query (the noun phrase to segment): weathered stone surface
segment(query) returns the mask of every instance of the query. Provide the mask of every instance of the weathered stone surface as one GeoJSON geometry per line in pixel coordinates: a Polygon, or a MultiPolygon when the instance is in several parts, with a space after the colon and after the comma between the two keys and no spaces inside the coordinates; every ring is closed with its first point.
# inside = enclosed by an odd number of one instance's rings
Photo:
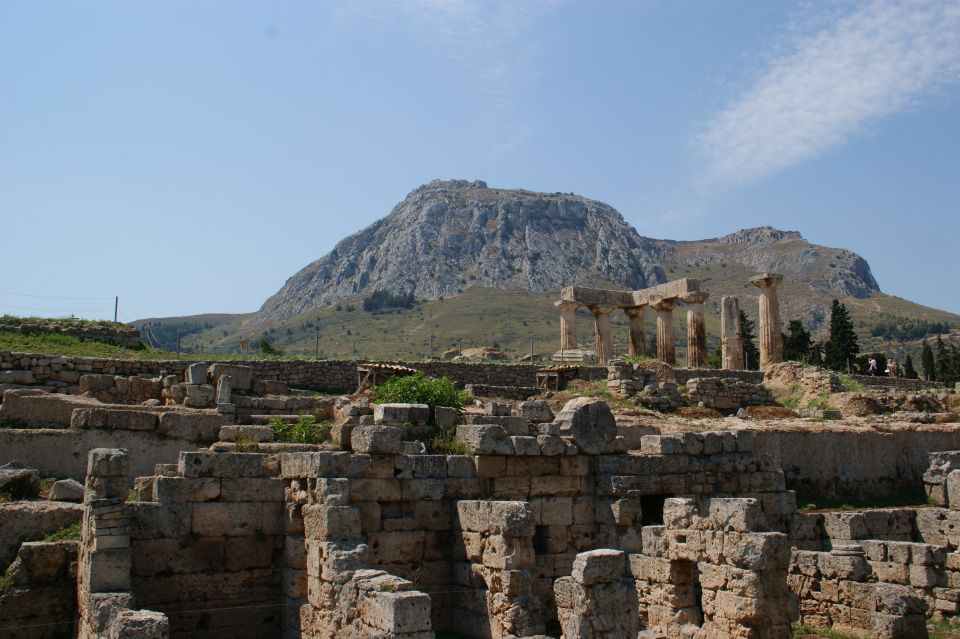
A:
{"type": "Polygon", "coordinates": [[[593,455],[602,453],[607,443],[615,438],[617,433],[616,423],[612,413],[606,403],[599,399],[587,397],[579,397],[567,402],[557,417],[555,421],[560,427],[561,436],[569,438],[583,453],[593,455]]]}
{"type": "Polygon", "coordinates": [[[203,385],[208,384],[207,365],[205,362],[197,362],[187,366],[185,372],[184,380],[186,384],[203,385]]]}
{"type": "Polygon", "coordinates": [[[553,421],[555,417],[548,403],[542,400],[529,400],[518,403],[518,412],[520,416],[529,421],[535,423],[547,423],[553,421]]]}
{"type": "Polygon", "coordinates": [[[252,390],[253,380],[253,368],[249,366],[238,365],[234,364],[215,363],[209,367],[208,374],[215,384],[221,375],[229,375],[232,379],[232,388],[237,390],[248,391],[252,390]]]}
{"type": "Polygon", "coordinates": [[[373,409],[374,420],[376,424],[400,424],[404,423],[417,424],[426,424],[430,418],[430,409],[428,405],[424,404],[394,403],[376,404],[373,409]]]}
{"type": "Polygon", "coordinates": [[[18,462],[11,462],[0,466],[0,494],[9,499],[24,499],[38,496],[40,489],[39,477],[36,470],[26,468],[18,462]]]}
{"type": "Polygon", "coordinates": [[[504,428],[498,425],[462,425],[457,427],[456,438],[464,443],[472,454],[481,455],[509,455],[514,453],[513,443],[504,428]]]}
{"type": "Polygon", "coordinates": [[[225,425],[220,427],[219,436],[220,441],[231,442],[243,441],[262,442],[270,442],[274,440],[274,434],[273,430],[270,426],[248,425],[225,425]]]}
{"type": "Polygon", "coordinates": [[[54,481],[50,491],[49,498],[52,501],[59,501],[78,502],[83,500],[84,494],[84,486],[79,482],[72,479],[54,481]]]}
{"type": "Polygon", "coordinates": [[[403,431],[399,428],[392,426],[358,426],[351,432],[351,445],[354,452],[369,454],[397,454],[401,451],[403,431]]]}

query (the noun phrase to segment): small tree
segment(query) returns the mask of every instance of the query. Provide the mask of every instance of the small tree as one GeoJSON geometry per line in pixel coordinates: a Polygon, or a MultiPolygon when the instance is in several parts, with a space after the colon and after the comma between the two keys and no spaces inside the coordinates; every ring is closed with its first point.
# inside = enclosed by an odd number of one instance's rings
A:
{"type": "Polygon", "coordinates": [[[931,382],[935,376],[935,365],[934,354],[927,341],[922,340],[921,365],[924,379],[931,382]]]}
{"type": "Polygon", "coordinates": [[[904,377],[908,379],[917,379],[918,375],[915,369],[913,361],[911,356],[907,355],[904,365],[904,377]]]}
{"type": "Polygon", "coordinates": [[[265,337],[261,337],[259,341],[259,346],[262,353],[266,355],[280,356],[285,354],[285,351],[283,349],[276,347],[265,337]]]}
{"type": "Polygon", "coordinates": [[[743,310],[739,310],[739,316],[741,327],[741,336],[746,368],[750,370],[759,370],[759,350],[754,341],[755,337],[755,324],[746,314],[743,310]]]}
{"type": "Polygon", "coordinates": [[[938,335],[936,340],[935,363],[935,381],[946,382],[950,372],[950,366],[949,355],[946,346],[942,340],[942,336],[938,335]]]}
{"type": "Polygon", "coordinates": [[[800,320],[793,320],[789,322],[788,333],[783,335],[783,341],[784,359],[790,361],[806,362],[809,358],[810,351],[812,344],[811,336],[800,320]]]}
{"type": "Polygon", "coordinates": [[[852,320],[844,304],[835,298],[832,304],[830,328],[830,337],[825,346],[825,359],[827,367],[839,371],[847,370],[849,364],[853,362],[859,352],[859,345],[852,320]]]}

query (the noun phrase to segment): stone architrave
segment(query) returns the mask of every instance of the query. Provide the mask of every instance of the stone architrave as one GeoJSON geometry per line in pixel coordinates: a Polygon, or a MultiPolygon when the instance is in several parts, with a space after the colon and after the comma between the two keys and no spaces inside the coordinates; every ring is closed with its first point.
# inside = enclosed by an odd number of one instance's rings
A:
{"type": "Polygon", "coordinates": [[[590,310],[594,314],[595,324],[596,354],[597,352],[598,362],[602,365],[606,365],[612,356],[612,338],[609,314],[614,308],[607,307],[591,306],[590,310]]]}
{"type": "Polygon", "coordinates": [[[777,288],[783,281],[783,275],[768,273],[764,273],[751,278],[750,282],[760,289],[759,312],[760,367],[763,368],[769,364],[781,362],[783,358],[783,349],[777,292],[777,288]]]}
{"type": "Polygon", "coordinates": [[[706,367],[708,354],[707,355],[706,332],[704,310],[704,303],[708,297],[708,293],[691,293],[682,298],[687,306],[687,367],[693,369],[706,367]]]}
{"type": "Polygon", "coordinates": [[[560,314],[561,346],[560,347],[561,351],[575,350],[579,348],[576,334],[575,313],[580,304],[565,300],[558,300],[553,305],[559,310],[560,314]]]}
{"type": "Polygon", "coordinates": [[[661,300],[651,305],[657,312],[657,359],[672,366],[676,364],[675,341],[675,334],[673,320],[673,310],[677,304],[677,299],[669,299],[665,300],[661,300]]]}
{"type": "Polygon", "coordinates": [[[642,356],[646,354],[645,331],[644,327],[645,311],[645,306],[640,306],[636,307],[629,307],[623,310],[628,317],[629,325],[629,333],[628,354],[631,356],[642,356]]]}
{"type": "Polygon", "coordinates": [[[738,297],[726,296],[721,298],[721,334],[722,370],[744,370],[744,355],[742,341],[742,334],[740,322],[738,297]]]}

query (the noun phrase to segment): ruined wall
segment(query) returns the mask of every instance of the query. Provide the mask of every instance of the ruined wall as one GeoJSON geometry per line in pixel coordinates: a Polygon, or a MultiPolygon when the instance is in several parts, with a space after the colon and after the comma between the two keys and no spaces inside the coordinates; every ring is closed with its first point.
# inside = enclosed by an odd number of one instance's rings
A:
{"type": "Polygon", "coordinates": [[[22,639],[72,639],[75,635],[76,627],[77,601],[75,584],[78,543],[74,541],[55,542],[28,542],[20,546],[16,559],[6,572],[11,582],[8,588],[0,591],[0,636],[22,639]]]}
{"type": "Polygon", "coordinates": [[[766,428],[753,432],[756,451],[768,454],[777,466],[782,468],[789,488],[809,494],[826,496],[882,496],[890,493],[919,487],[928,465],[928,454],[933,451],[960,450],[960,431],[947,427],[912,425],[908,427],[891,426],[887,431],[832,425],[821,429],[812,429],[808,426],[766,428]]]}
{"type": "Polygon", "coordinates": [[[137,349],[142,347],[139,330],[131,326],[120,327],[114,326],[98,326],[90,324],[79,324],[75,326],[66,325],[61,323],[23,323],[19,324],[0,324],[0,331],[26,334],[35,333],[57,333],[76,337],[82,340],[105,342],[128,348],[137,349]]]}

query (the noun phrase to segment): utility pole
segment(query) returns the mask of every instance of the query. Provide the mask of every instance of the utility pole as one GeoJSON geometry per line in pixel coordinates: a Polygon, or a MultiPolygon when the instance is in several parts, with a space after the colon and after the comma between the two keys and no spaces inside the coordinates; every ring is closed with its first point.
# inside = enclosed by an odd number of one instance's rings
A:
{"type": "Polygon", "coordinates": [[[319,326],[316,331],[315,352],[315,359],[319,359],[319,343],[320,331],[319,326]]]}
{"type": "Polygon", "coordinates": [[[433,337],[432,332],[429,336],[429,352],[428,359],[433,359],[433,337]]]}
{"type": "Polygon", "coordinates": [[[356,338],[354,338],[353,341],[353,358],[356,359],[357,357],[357,351],[356,342],[356,338]]]}
{"type": "Polygon", "coordinates": [[[118,319],[118,308],[119,296],[116,296],[115,299],[114,323],[117,323],[118,319]]]}
{"type": "Polygon", "coordinates": [[[532,338],[530,341],[530,363],[533,364],[534,362],[534,341],[532,338]]]}
{"type": "Polygon", "coordinates": [[[177,350],[176,357],[177,355],[177,360],[180,360],[181,340],[180,329],[178,326],[177,333],[177,350]]]}

